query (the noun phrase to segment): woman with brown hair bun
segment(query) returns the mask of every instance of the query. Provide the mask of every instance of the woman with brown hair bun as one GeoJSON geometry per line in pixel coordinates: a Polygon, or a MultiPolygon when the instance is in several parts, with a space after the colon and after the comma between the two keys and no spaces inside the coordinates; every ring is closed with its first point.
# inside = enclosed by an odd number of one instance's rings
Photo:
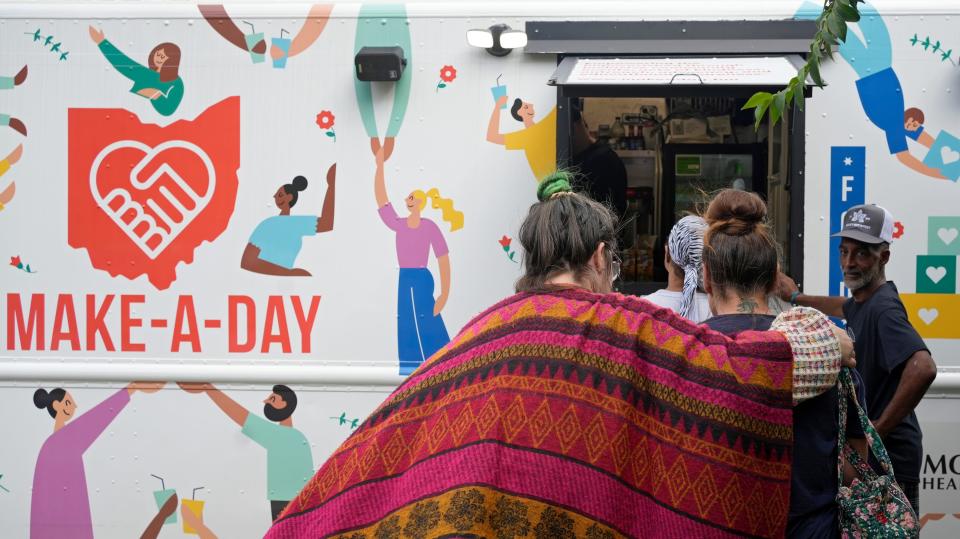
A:
{"type": "MultiPolygon", "coordinates": [[[[779,247],[766,221],[767,207],[757,194],[727,188],[718,193],[710,203],[704,216],[708,226],[704,236],[703,258],[704,284],[714,316],[704,322],[707,327],[732,336],[748,330],[764,331],[770,329],[775,317],[768,312],[767,297],[775,287],[778,271],[779,247]]],[[[799,404],[793,410],[793,467],[787,536],[793,538],[822,538],[839,537],[838,514],[835,500],[838,490],[836,468],[837,461],[839,394],[835,387],[822,394],[799,404]]],[[[864,438],[856,415],[850,415],[847,428],[848,438],[864,438]]],[[[855,370],[851,370],[861,403],[865,407],[860,379],[855,370]]]]}
{"type": "MultiPolygon", "coordinates": [[[[733,339],[695,325],[667,309],[610,291],[616,275],[616,218],[610,209],[570,189],[570,175],[560,172],[543,179],[518,235],[524,250],[524,274],[516,286],[518,293],[485,310],[412,374],[332,455],[275,522],[267,539],[344,536],[381,537],[719,537],[742,535],[777,537],[784,535],[789,494],[792,397],[806,390],[800,377],[808,363],[830,363],[839,372],[840,344],[823,314],[788,315],[770,332],[755,332],[733,339]],[[816,352],[807,347],[821,337],[816,352]]],[[[837,372],[820,380],[818,392],[832,386],[837,372]]]]}

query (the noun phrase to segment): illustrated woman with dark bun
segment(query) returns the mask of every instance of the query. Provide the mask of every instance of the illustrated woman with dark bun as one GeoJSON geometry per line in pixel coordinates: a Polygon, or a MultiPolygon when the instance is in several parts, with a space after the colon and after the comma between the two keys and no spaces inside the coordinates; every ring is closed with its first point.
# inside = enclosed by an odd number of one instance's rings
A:
{"type": "Polygon", "coordinates": [[[57,537],[69,537],[79,539],[93,539],[93,531],[83,458],[84,453],[97,439],[126,406],[134,392],[152,393],[162,389],[164,382],[133,382],[82,415],[77,416],[78,406],[72,395],[60,387],[52,390],[39,389],[34,393],[33,404],[39,409],[45,409],[54,420],[54,431],[42,445],[37,459],[33,483],[30,522],[30,538],[57,537]]]}
{"type": "Polygon", "coordinates": [[[311,276],[310,272],[304,269],[295,267],[296,259],[302,247],[302,238],[333,230],[334,221],[335,185],[336,166],[334,163],[327,172],[327,188],[321,215],[290,215],[291,209],[297,204],[300,193],[308,188],[308,180],[302,176],[296,176],[290,183],[282,185],[273,195],[275,205],[280,211],[279,215],[267,218],[255,228],[245,249],[240,264],[242,269],[260,274],[283,276],[311,276]]]}

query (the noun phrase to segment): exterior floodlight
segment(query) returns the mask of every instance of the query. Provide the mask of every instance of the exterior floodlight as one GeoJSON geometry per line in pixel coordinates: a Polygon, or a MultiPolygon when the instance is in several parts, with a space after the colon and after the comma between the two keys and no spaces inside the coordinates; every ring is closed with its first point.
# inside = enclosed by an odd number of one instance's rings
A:
{"type": "Polygon", "coordinates": [[[527,36],[524,31],[516,30],[508,30],[501,33],[499,38],[500,46],[504,49],[512,49],[524,47],[527,45],[527,36]]]}
{"type": "Polygon", "coordinates": [[[472,29],[467,31],[467,41],[470,46],[487,49],[494,46],[494,40],[493,35],[490,30],[484,29],[472,29]]]}
{"type": "Polygon", "coordinates": [[[467,40],[469,45],[480,48],[484,48],[492,55],[500,57],[505,56],[510,53],[513,49],[526,46],[527,42],[527,37],[525,32],[520,30],[512,30],[507,24],[500,24],[489,27],[489,29],[472,29],[467,31],[467,40]]]}

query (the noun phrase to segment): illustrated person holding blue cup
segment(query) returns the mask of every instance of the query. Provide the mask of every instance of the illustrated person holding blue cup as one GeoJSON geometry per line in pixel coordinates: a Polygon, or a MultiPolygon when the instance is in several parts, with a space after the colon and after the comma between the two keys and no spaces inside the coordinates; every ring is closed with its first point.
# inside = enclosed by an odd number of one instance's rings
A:
{"type": "MultiPolygon", "coordinates": [[[[303,25],[300,30],[292,39],[283,35],[289,33],[283,29],[279,38],[273,38],[269,52],[275,68],[284,68],[287,59],[303,52],[311,46],[323,32],[333,8],[331,4],[313,4],[310,9],[303,25]]],[[[263,33],[257,33],[253,25],[245,21],[252,29],[247,35],[231,18],[223,5],[198,5],[201,14],[211,27],[226,40],[238,48],[249,52],[253,63],[260,63],[264,61],[264,55],[267,51],[267,45],[263,33]]]]}
{"type": "Polygon", "coordinates": [[[142,65],[127,56],[105,37],[103,31],[90,26],[89,35],[108,61],[119,73],[133,82],[130,92],[149,99],[154,109],[163,116],[170,116],[175,112],[183,98],[185,85],[179,75],[181,52],[177,45],[169,42],[159,44],[153,48],[148,56],[147,66],[142,65]]]}
{"type": "Polygon", "coordinates": [[[501,111],[506,108],[509,99],[506,93],[506,87],[499,84],[491,89],[495,100],[495,105],[488,124],[487,141],[504,146],[509,150],[523,150],[537,182],[556,169],[556,109],[554,108],[539,121],[535,121],[534,104],[516,98],[509,110],[512,118],[524,125],[524,129],[504,134],[500,132],[500,121],[501,111]]]}

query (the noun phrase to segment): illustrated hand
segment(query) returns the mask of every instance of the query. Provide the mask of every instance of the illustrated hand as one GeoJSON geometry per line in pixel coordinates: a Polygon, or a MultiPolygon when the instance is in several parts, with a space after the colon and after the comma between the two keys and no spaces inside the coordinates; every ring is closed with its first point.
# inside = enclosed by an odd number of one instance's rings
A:
{"type": "Polygon", "coordinates": [[[91,25],[89,28],[89,34],[93,42],[98,45],[102,42],[105,38],[103,31],[98,29],[91,25]]]}
{"type": "Polygon", "coordinates": [[[304,269],[300,268],[295,268],[291,269],[288,275],[291,276],[304,276],[308,277],[312,275],[310,272],[304,269]]]}
{"type": "Polygon", "coordinates": [[[798,287],[793,279],[787,275],[778,271],[775,290],[777,295],[785,302],[789,302],[793,293],[799,290],[798,287]]]}
{"type": "Polygon", "coordinates": [[[506,104],[508,100],[508,96],[504,95],[497,99],[496,103],[496,107],[497,109],[501,108],[506,104]]]}
{"type": "Polygon", "coordinates": [[[328,186],[334,184],[336,179],[336,163],[332,164],[327,171],[326,179],[328,186]]]}
{"type": "Polygon", "coordinates": [[[448,298],[447,294],[442,294],[437,298],[436,298],[434,310],[433,312],[434,316],[439,315],[445,306],[448,298]]]}
{"type": "Polygon", "coordinates": [[[382,169],[384,167],[385,157],[385,152],[383,148],[379,148],[375,153],[376,160],[376,164],[378,169],[382,169]]]}
{"type": "Polygon", "coordinates": [[[15,164],[19,161],[21,157],[23,152],[23,148],[22,144],[18,144],[7,156],[6,159],[11,166],[15,164]]]}
{"type": "Polygon", "coordinates": [[[266,51],[266,41],[262,39],[256,43],[252,48],[252,52],[259,54],[264,54],[266,51]]]}
{"type": "Polygon", "coordinates": [[[270,51],[270,55],[273,60],[279,60],[284,57],[284,51],[275,45],[271,45],[270,51]]]}
{"type": "Polygon", "coordinates": [[[832,329],[840,344],[841,350],[841,364],[843,367],[854,368],[856,367],[856,362],[854,348],[854,343],[845,330],[835,326],[832,329]]]}
{"type": "Polygon", "coordinates": [[[184,382],[177,382],[177,384],[180,388],[189,393],[200,393],[212,390],[216,388],[210,383],[184,382]]]}
{"type": "Polygon", "coordinates": [[[179,503],[178,497],[175,492],[161,507],[157,514],[164,520],[175,512],[179,503]]]}
{"type": "Polygon", "coordinates": [[[131,394],[136,391],[140,391],[146,393],[154,393],[163,388],[166,384],[166,382],[153,382],[135,381],[128,384],[128,389],[131,394]]]}
{"type": "Polygon", "coordinates": [[[379,138],[375,137],[371,137],[370,142],[371,151],[375,156],[381,149],[381,144],[379,138]]]}

